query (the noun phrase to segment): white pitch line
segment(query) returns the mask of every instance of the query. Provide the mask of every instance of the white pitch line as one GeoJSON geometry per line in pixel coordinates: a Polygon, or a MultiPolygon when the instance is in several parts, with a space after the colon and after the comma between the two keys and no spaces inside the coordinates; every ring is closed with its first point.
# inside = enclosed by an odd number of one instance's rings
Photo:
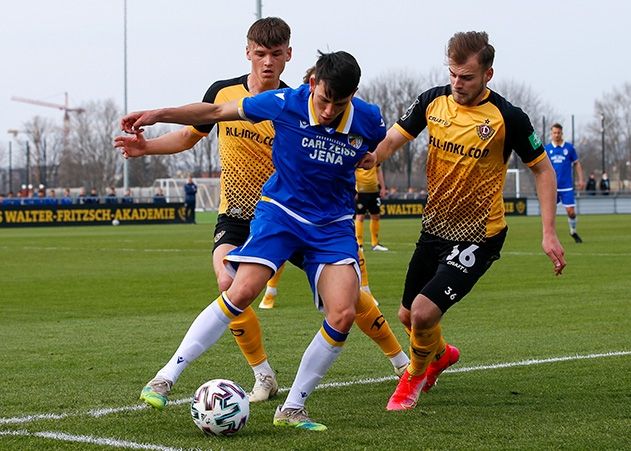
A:
{"type": "MultiPolygon", "coordinates": [[[[511,362],[465,367],[447,369],[444,373],[458,373],[528,366],[560,362],[631,355],[631,351],[614,351],[612,352],[565,356],[540,359],[533,359],[511,362]]],[[[149,409],[147,405],[139,404],[115,408],[106,408],[92,409],[87,411],[58,414],[50,413],[14,417],[0,418],[0,425],[32,423],[36,421],[57,420],[80,416],[97,418],[112,414],[149,409]]],[[[331,382],[318,385],[317,390],[331,388],[335,388],[358,385],[375,384],[398,379],[395,375],[376,378],[366,378],[349,381],[331,382]]],[[[170,400],[169,404],[178,405],[190,403],[192,398],[188,397],[170,400]]],[[[290,388],[284,387],[279,389],[280,393],[288,392],[290,388]]]]}
{"type": "Polygon", "coordinates": [[[174,448],[161,445],[157,445],[109,438],[104,438],[82,435],[74,435],[61,432],[50,431],[32,432],[25,430],[9,430],[5,431],[0,431],[0,436],[19,436],[36,437],[55,440],[68,442],[83,443],[121,448],[134,449],[165,451],[182,451],[182,448],[174,448]]]}

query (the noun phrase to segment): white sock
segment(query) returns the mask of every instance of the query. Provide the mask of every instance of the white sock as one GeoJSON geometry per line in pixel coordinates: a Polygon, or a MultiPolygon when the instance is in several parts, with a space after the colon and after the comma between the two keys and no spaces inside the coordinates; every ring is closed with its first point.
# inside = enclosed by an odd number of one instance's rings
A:
{"type": "Polygon", "coordinates": [[[389,358],[394,368],[399,368],[403,366],[404,365],[409,364],[410,361],[407,355],[402,351],[400,353],[394,356],[389,358]]]}
{"type": "Polygon", "coordinates": [[[258,365],[254,366],[251,367],[255,375],[255,376],[260,373],[267,375],[275,375],[275,374],[268,361],[269,360],[265,360],[265,361],[258,365]]]}
{"type": "MultiPolygon", "coordinates": [[[[188,365],[213,345],[222,335],[233,318],[229,317],[222,309],[219,304],[220,301],[215,300],[205,309],[198,315],[191,325],[175,353],[168,362],[156,375],[176,383],[175,382],[182,372],[188,365]]],[[[239,309],[232,305],[224,294],[223,301],[229,303],[231,308],[240,313],[239,309]]]]}
{"type": "MultiPolygon", "coordinates": [[[[306,400],[324,376],[341,351],[342,345],[335,346],[329,343],[323,336],[323,327],[315,336],[305,351],[293,383],[282,409],[290,408],[295,409],[303,408],[306,400]]],[[[344,340],[347,334],[339,334],[344,336],[344,340]]]]}
{"type": "Polygon", "coordinates": [[[570,234],[572,234],[576,233],[576,228],[577,220],[576,218],[572,219],[573,218],[568,218],[568,222],[570,230],[570,234]]]}

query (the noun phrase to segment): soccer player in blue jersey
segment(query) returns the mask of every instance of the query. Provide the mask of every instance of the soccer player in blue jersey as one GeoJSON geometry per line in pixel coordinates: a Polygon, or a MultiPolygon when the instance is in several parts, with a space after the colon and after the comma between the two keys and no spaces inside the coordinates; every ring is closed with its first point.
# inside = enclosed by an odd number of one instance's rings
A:
{"type": "Polygon", "coordinates": [[[576,243],[583,243],[581,238],[577,232],[577,219],[575,207],[576,206],[574,188],[573,171],[575,171],[577,176],[577,184],[579,191],[584,188],[584,179],[583,170],[576,151],[572,143],[563,140],[563,129],[561,124],[556,123],[551,126],[551,142],[545,146],[546,152],[555,170],[557,179],[557,203],[562,203],[567,212],[570,234],[576,243]]]}
{"type": "Polygon", "coordinates": [[[227,255],[225,260],[234,279],[229,288],[218,296],[195,320],[165,369],[175,377],[192,361],[213,345],[225,331],[229,323],[251,304],[276,270],[296,252],[304,255],[303,266],[314,294],[314,303],[326,313],[322,326],[306,349],[286,401],[278,407],[274,416],[274,425],[321,431],[327,427],[310,419],[304,403],[339,354],[355,318],[355,305],[358,299],[360,275],[358,261],[358,249],[353,224],[356,166],[370,166],[371,157],[367,156],[385,136],[385,126],[378,107],[355,98],[361,72],[355,58],[346,52],[320,53],[310,82],[298,88],[269,91],[237,101],[218,104],[200,103],[179,107],[132,113],[122,118],[121,127],[127,133],[141,132],[143,126],[166,122],[192,125],[242,119],[254,122],[272,120],[275,131],[272,156],[276,171],[264,185],[247,242],[227,255]]]}

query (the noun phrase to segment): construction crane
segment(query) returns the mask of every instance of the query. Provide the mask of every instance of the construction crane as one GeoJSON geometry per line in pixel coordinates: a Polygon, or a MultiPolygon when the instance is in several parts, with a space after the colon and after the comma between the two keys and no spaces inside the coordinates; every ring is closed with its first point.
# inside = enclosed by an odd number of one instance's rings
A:
{"type": "Polygon", "coordinates": [[[25,103],[58,109],[64,112],[63,124],[64,142],[64,149],[66,148],[68,133],[69,135],[69,121],[70,123],[69,113],[82,113],[86,110],[82,108],[70,108],[68,104],[68,94],[66,91],[65,96],[65,102],[63,105],[49,102],[45,101],[36,100],[15,96],[11,97],[11,100],[19,102],[25,103]]]}
{"type": "MultiPolygon", "coordinates": [[[[86,110],[82,108],[70,108],[68,104],[68,92],[65,93],[65,101],[63,105],[44,101],[25,98],[15,96],[11,97],[11,100],[19,102],[53,108],[61,110],[64,112],[63,125],[63,151],[66,155],[68,148],[68,139],[70,127],[70,120],[69,113],[82,113],[86,110]]],[[[46,170],[46,152],[44,146],[42,158],[43,156],[44,173],[42,178],[41,169],[40,165],[40,182],[45,183],[46,177],[45,178],[46,170]]],[[[28,141],[27,144],[27,181],[29,177],[28,172],[30,170],[28,160],[28,141]]]]}

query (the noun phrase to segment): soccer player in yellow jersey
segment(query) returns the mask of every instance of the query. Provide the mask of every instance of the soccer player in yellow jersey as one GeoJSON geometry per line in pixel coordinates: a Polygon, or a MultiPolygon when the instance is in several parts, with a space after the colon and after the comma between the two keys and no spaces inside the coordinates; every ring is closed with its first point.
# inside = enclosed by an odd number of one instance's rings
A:
{"type": "Polygon", "coordinates": [[[366,213],[370,214],[371,249],[374,251],[388,251],[388,248],[382,245],[379,241],[381,198],[385,196],[386,192],[384,179],[382,170],[380,166],[376,166],[370,169],[357,168],[356,173],[356,186],[357,192],[355,226],[358,243],[363,249],[364,221],[366,213]]]}
{"type": "Polygon", "coordinates": [[[433,386],[441,372],[458,361],[460,350],[444,341],[440,321],[445,312],[467,294],[500,254],[507,231],[502,193],[509,158],[513,149],[534,174],[540,206],[543,231],[542,247],[552,262],[555,274],[560,275],[565,266],[564,251],[555,229],[556,195],[556,178],[554,170],[526,114],[486,86],[493,76],[494,49],[485,32],[455,33],[446,47],[451,84],[423,91],[389,132],[376,150],[377,162],[383,161],[427,127],[429,136],[427,164],[428,197],[422,222],[423,228],[408,268],[399,316],[410,334],[410,365],[401,378],[395,391],[387,403],[387,410],[413,409],[421,391],[426,392],[433,386]]]}
{"type": "MultiPolygon", "coordinates": [[[[145,140],[142,134],[115,137],[115,144],[127,158],[148,155],[174,154],[192,148],[198,141],[209,134],[216,124],[222,170],[219,214],[214,236],[213,263],[219,290],[224,291],[230,286],[232,279],[226,272],[223,260],[230,251],[243,244],[248,237],[256,203],[260,199],[262,186],[274,171],[271,155],[274,131],[269,120],[255,124],[246,121],[221,122],[186,127],[153,139],[145,140]]],[[[279,78],[291,56],[290,27],[281,19],[272,17],[258,20],[250,28],[247,35],[246,57],[251,61],[251,73],[243,76],[214,83],[205,94],[204,101],[210,103],[223,103],[252,96],[258,93],[288,86],[279,78]]],[[[260,325],[253,309],[249,306],[229,327],[255,375],[255,384],[249,396],[251,402],[263,401],[275,395],[278,389],[275,374],[269,363],[262,341],[260,325]]],[[[357,308],[356,322],[363,331],[376,342],[390,360],[397,374],[402,373],[409,361],[381,313],[369,296],[361,296],[357,308]]],[[[150,383],[153,391],[142,399],[158,408],[164,407],[176,376],[172,374],[168,377],[157,377],[150,383]]],[[[301,267],[302,261],[297,257],[290,260],[301,267]]],[[[280,275],[280,269],[271,280],[272,285],[280,275]]]]}

